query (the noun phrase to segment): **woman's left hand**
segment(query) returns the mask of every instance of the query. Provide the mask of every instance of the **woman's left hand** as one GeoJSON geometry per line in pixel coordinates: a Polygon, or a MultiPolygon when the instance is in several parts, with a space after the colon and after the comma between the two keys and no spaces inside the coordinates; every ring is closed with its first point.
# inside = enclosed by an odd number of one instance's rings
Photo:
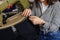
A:
{"type": "Polygon", "coordinates": [[[30,16],[29,19],[34,25],[41,25],[45,23],[45,21],[40,18],[36,16],[30,16]]]}

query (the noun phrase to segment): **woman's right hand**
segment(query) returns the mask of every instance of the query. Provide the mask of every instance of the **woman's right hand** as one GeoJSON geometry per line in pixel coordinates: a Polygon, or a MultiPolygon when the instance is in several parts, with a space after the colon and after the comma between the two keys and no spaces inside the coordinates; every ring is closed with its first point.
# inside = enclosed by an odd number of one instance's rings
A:
{"type": "Polygon", "coordinates": [[[21,15],[25,17],[30,16],[32,13],[31,9],[25,9],[21,15]]]}

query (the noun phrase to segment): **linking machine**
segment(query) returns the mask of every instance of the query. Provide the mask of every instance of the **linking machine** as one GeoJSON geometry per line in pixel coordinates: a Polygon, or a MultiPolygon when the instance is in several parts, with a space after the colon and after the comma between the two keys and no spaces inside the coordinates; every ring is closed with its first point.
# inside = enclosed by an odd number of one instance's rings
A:
{"type": "Polygon", "coordinates": [[[2,29],[10,27],[15,25],[21,22],[26,18],[24,17],[23,17],[20,15],[23,11],[24,9],[29,8],[30,4],[29,4],[28,0],[0,0],[0,29],[2,29]]]}

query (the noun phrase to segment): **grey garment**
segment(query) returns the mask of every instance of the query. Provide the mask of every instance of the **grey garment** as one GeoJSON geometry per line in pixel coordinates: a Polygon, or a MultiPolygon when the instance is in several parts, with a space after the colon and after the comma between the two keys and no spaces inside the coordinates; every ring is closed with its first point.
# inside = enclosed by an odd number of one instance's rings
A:
{"type": "Polygon", "coordinates": [[[44,28],[40,27],[41,31],[44,31],[45,33],[50,32],[54,32],[58,30],[60,26],[60,2],[55,2],[55,4],[49,6],[46,11],[42,14],[40,8],[41,7],[37,8],[35,7],[35,3],[33,8],[32,11],[32,15],[37,16],[44,20],[46,22],[43,27],[44,28]]]}

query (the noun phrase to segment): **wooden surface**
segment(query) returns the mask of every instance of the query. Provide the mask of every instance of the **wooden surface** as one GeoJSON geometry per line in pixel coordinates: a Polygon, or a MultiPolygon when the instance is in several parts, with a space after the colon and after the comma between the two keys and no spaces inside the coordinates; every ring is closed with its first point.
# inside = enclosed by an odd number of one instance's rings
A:
{"type": "Polygon", "coordinates": [[[2,26],[1,28],[0,26],[0,29],[4,29],[15,25],[25,20],[25,17],[23,17],[19,14],[17,14],[7,19],[7,23],[2,26]]]}

